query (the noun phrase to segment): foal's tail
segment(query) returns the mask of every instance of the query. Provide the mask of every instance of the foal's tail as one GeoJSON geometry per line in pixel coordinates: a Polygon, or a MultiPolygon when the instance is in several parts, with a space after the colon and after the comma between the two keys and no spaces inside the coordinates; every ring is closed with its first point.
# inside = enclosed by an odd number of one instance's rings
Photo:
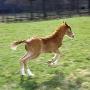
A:
{"type": "Polygon", "coordinates": [[[25,40],[20,40],[22,41],[16,41],[11,44],[11,48],[12,50],[16,50],[18,44],[25,43],[25,40]]]}

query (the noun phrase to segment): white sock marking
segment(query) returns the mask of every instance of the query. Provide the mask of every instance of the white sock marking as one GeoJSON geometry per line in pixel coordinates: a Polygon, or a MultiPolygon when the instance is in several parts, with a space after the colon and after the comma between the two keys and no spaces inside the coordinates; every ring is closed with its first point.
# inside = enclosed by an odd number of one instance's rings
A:
{"type": "Polygon", "coordinates": [[[27,74],[30,76],[34,76],[34,74],[30,71],[29,67],[27,70],[27,74]]]}
{"type": "Polygon", "coordinates": [[[25,67],[21,68],[21,75],[26,75],[25,72],[24,68],[25,67]]]}

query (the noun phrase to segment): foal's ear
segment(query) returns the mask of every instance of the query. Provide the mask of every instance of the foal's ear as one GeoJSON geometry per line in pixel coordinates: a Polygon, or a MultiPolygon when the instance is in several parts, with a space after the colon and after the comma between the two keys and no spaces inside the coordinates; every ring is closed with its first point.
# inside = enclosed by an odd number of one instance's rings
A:
{"type": "Polygon", "coordinates": [[[65,21],[62,22],[65,24],[65,21]]]}
{"type": "Polygon", "coordinates": [[[68,26],[66,22],[65,21],[65,25],[68,26]]]}
{"type": "Polygon", "coordinates": [[[65,22],[62,22],[67,26],[69,25],[65,22]]]}
{"type": "Polygon", "coordinates": [[[67,25],[66,21],[63,21],[64,24],[67,25]]]}

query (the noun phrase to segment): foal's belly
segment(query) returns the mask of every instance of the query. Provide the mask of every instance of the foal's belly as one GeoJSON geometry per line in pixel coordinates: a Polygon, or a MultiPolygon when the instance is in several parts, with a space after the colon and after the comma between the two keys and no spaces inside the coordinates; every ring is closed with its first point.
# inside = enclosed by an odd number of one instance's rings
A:
{"type": "Polygon", "coordinates": [[[49,43],[43,43],[42,48],[42,50],[41,48],[42,52],[46,53],[50,53],[55,52],[58,48],[56,44],[52,42],[47,42],[49,43]]]}

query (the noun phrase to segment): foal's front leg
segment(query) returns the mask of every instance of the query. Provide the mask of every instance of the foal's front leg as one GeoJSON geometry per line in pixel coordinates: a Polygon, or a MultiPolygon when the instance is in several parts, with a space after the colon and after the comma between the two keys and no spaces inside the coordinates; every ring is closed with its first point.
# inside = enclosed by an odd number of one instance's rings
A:
{"type": "Polygon", "coordinates": [[[57,63],[60,57],[60,52],[56,52],[54,55],[54,56],[51,61],[48,62],[49,65],[57,65],[57,63]]]}

